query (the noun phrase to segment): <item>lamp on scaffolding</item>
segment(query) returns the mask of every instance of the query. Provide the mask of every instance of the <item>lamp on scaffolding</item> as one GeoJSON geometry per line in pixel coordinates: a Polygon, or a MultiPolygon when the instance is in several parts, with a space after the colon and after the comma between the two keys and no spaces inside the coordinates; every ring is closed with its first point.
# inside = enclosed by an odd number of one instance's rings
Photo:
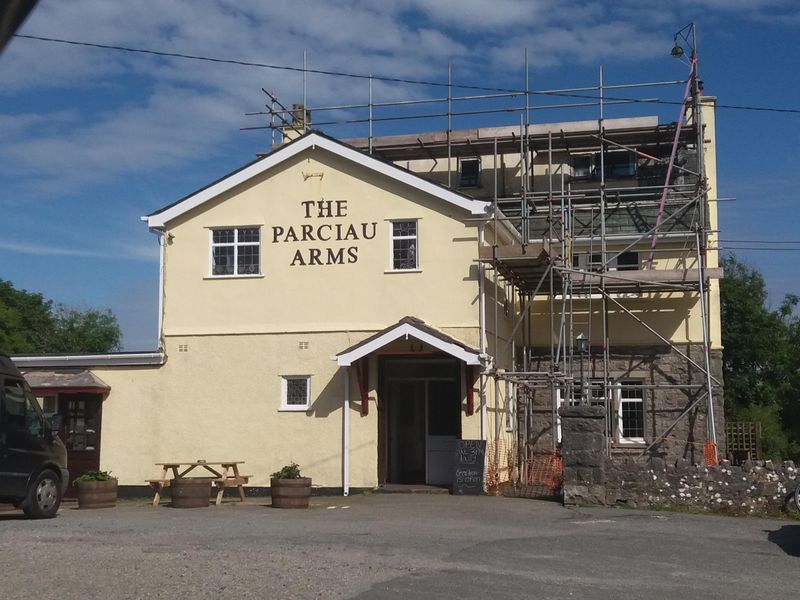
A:
{"type": "Polygon", "coordinates": [[[588,355],[590,349],[589,342],[589,338],[587,337],[581,331],[575,339],[575,351],[579,354],[580,374],[580,389],[581,393],[580,404],[587,404],[587,396],[586,398],[587,389],[584,378],[584,356],[588,355]]]}

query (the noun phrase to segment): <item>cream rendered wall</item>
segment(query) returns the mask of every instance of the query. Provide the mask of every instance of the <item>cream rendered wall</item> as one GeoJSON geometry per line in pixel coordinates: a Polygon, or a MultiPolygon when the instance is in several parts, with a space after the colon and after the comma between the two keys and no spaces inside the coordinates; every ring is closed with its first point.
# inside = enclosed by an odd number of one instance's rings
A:
{"type": "MultiPolygon", "coordinates": [[[[701,100],[702,119],[704,126],[704,133],[705,169],[708,192],[708,207],[707,218],[708,240],[707,265],[712,268],[719,266],[719,253],[717,249],[719,237],[717,164],[716,155],[716,97],[704,96],[701,100]]],[[[710,338],[712,349],[722,349],[720,295],[719,280],[712,280],[709,287],[709,292],[710,338]]]]}
{"type": "MultiPolygon", "coordinates": [[[[160,369],[94,369],[113,389],[104,406],[101,466],[118,474],[122,485],[140,485],[157,474],[156,462],[175,460],[243,460],[251,485],[267,486],[270,473],[293,460],[321,487],[342,486],[344,372],[331,357],[409,314],[476,348],[480,345],[478,322],[478,223],[465,225],[466,212],[321,150],[310,150],[168,224],[166,235],[163,332],[168,360],[160,369]],[[261,277],[209,278],[210,227],[261,226],[261,277]],[[404,273],[387,272],[390,265],[390,219],[419,219],[419,271],[404,273]],[[281,375],[311,375],[311,406],[307,412],[280,411],[281,375]],[[355,225],[360,239],[324,242],[283,241],[289,226],[312,225],[312,232],[325,225],[355,225]],[[298,249],[308,262],[309,248],[335,248],[357,247],[357,261],[350,264],[290,266],[298,249]],[[301,202],[346,201],[346,216],[320,217],[315,209],[309,217],[301,202]],[[372,223],[376,224],[374,239],[363,239],[361,224],[367,223],[367,237],[372,237],[372,223]]],[[[369,487],[377,484],[377,409],[362,417],[356,373],[350,370],[350,487],[369,487]]],[[[469,416],[462,412],[462,436],[481,437],[479,394],[475,394],[476,414],[469,416]]],[[[379,401],[376,375],[370,379],[371,396],[379,401]]]]}
{"type": "Polygon", "coordinates": [[[465,211],[423,194],[321,150],[310,150],[168,224],[165,275],[164,335],[185,335],[304,331],[379,330],[411,313],[437,327],[478,327],[476,246],[477,226],[464,225],[465,211]],[[262,227],[262,278],[209,278],[209,231],[212,227],[258,225],[262,227]],[[336,225],[355,225],[360,233],[361,223],[376,224],[375,239],[334,242],[276,242],[274,227],[336,225]],[[419,272],[390,272],[390,219],[419,219],[419,272]],[[357,247],[358,261],[353,264],[290,266],[296,251],[327,247],[338,248],[357,247]],[[301,201],[347,201],[346,218],[306,218],[301,201]]]}

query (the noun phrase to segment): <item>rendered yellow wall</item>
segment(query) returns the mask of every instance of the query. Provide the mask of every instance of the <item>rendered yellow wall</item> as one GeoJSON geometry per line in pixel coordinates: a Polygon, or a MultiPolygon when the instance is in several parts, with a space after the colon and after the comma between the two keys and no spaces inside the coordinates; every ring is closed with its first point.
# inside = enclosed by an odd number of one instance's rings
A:
{"type": "MultiPolygon", "coordinates": [[[[342,482],[342,446],[344,387],[344,370],[328,357],[365,338],[366,334],[337,333],[212,336],[182,336],[167,339],[168,362],[160,368],[134,369],[92,369],[95,374],[111,386],[112,392],[103,404],[103,435],[101,447],[101,467],[119,475],[121,485],[141,485],[158,474],[157,462],[204,459],[208,461],[245,460],[240,472],[253,476],[249,485],[269,486],[269,474],[294,460],[318,486],[339,487],[342,482]],[[311,409],[302,412],[281,411],[281,375],[311,375],[311,409]],[[188,351],[179,353],[177,345],[188,345],[188,351]],[[299,341],[308,342],[308,349],[300,350],[299,341]]],[[[356,374],[350,369],[350,486],[367,488],[377,485],[378,413],[374,400],[380,401],[374,374],[370,382],[371,407],[368,416],[362,416],[356,374]]],[[[466,438],[480,438],[480,412],[468,417],[462,410],[462,435],[466,438]]],[[[464,331],[452,330],[446,333],[464,338],[464,331]]]]}
{"type": "Polygon", "coordinates": [[[164,335],[184,335],[304,331],[379,330],[411,313],[436,327],[478,326],[476,249],[477,225],[465,226],[466,211],[429,197],[323,151],[309,151],[168,224],[169,243],[166,254],[164,335]],[[209,227],[262,225],[262,278],[209,278],[209,227]],[[360,223],[377,224],[376,238],[351,242],[274,242],[273,227],[332,224],[355,224],[360,228],[360,223]],[[388,273],[390,254],[390,219],[419,219],[419,273],[388,273]],[[358,261],[353,264],[322,266],[290,266],[296,251],[328,247],[358,247],[358,261]],[[302,201],[347,200],[347,217],[329,219],[305,218],[302,201]]]}
{"type": "MultiPolygon", "coordinates": [[[[158,369],[93,369],[113,390],[104,404],[101,467],[118,473],[122,485],[141,485],[159,472],[154,463],[172,460],[244,460],[242,472],[253,476],[249,485],[269,486],[269,474],[293,460],[318,486],[339,487],[342,483],[344,372],[331,357],[409,314],[472,346],[479,347],[478,308],[477,225],[464,225],[467,213],[318,149],[293,159],[169,224],[165,263],[164,338],[168,362],[158,369]],[[262,226],[261,278],[209,278],[209,227],[262,226]],[[373,223],[377,223],[375,239],[341,242],[275,242],[272,227],[330,224],[373,223]],[[388,273],[390,253],[389,219],[419,219],[420,273],[388,273]],[[280,412],[281,375],[311,375],[311,409],[306,412],[280,412]],[[358,246],[357,263],[290,267],[297,249],[358,246]],[[302,201],[347,200],[346,218],[306,218],[302,201]]],[[[350,487],[370,487],[377,484],[378,411],[372,406],[368,416],[362,416],[356,374],[350,373],[350,487]]],[[[475,415],[462,414],[462,436],[472,439],[482,436],[478,394],[475,415]]],[[[370,395],[378,401],[377,374],[373,361],[370,395]]]]}

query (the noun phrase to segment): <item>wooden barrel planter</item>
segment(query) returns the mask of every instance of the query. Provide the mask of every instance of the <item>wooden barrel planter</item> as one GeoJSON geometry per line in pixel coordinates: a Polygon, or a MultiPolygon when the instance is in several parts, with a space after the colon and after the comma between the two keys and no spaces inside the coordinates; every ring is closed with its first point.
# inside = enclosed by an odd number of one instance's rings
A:
{"type": "Polygon", "coordinates": [[[272,506],[276,508],[308,508],[311,491],[311,478],[279,479],[271,478],[270,483],[271,488],[272,506]]]}
{"type": "Polygon", "coordinates": [[[211,486],[212,478],[181,478],[173,479],[170,486],[172,498],[172,507],[177,508],[193,508],[208,507],[210,502],[211,486]]]}
{"type": "Polygon", "coordinates": [[[77,489],[78,509],[88,509],[111,508],[116,506],[117,498],[117,480],[113,479],[106,481],[80,481],[76,483],[77,489]]]}

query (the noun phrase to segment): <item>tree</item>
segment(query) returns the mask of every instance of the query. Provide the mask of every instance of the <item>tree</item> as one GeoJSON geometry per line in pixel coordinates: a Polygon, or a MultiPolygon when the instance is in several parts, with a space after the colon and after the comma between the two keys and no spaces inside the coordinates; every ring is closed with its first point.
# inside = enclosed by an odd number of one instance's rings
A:
{"type": "Polygon", "coordinates": [[[800,325],[794,313],[799,298],[790,294],[776,311],[767,307],[767,292],[764,280],[758,271],[731,256],[721,260],[725,270],[725,278],[721,280],[721,310],[726,417],[733,420],[756,421],[762,423],[762,443],[766,455],[776,458],[796,457],[800,455],[800,425],[796,421],[800,416],[800,378],[797,371],[800,366],[800,325]]]}
{"type": "Polygon", "coordinates": [[[53,336],[49,344],[50,352],[106,352],[119,350],[121,346],[121,332],[115,316],[108,310],[104,311],[89,309],[83,312],[59,305],[54,313],[55,319],[53,330],[53,336]]]}
{"type": "Polygon", "coordinates": [[[46,299],[40,294],[16,289],[11,282],[0,280],[0,351],[10,354],[33,353],[64,353],[107,352],[119,350],[121,346],[121,333],[116,317],[109,311],[90,309],[83,311],[58,305],[55,309],[51,300],[46,299]]]}
{"type": "Polygon", "coordinates": [[[11,283],[0,279],[0,348],[8,353],[40,353],[46,351],[49,333],[53,330],[54,318],[52,312],[52,302],[46,299],[40,294],[15,289],[11,283]]]}

